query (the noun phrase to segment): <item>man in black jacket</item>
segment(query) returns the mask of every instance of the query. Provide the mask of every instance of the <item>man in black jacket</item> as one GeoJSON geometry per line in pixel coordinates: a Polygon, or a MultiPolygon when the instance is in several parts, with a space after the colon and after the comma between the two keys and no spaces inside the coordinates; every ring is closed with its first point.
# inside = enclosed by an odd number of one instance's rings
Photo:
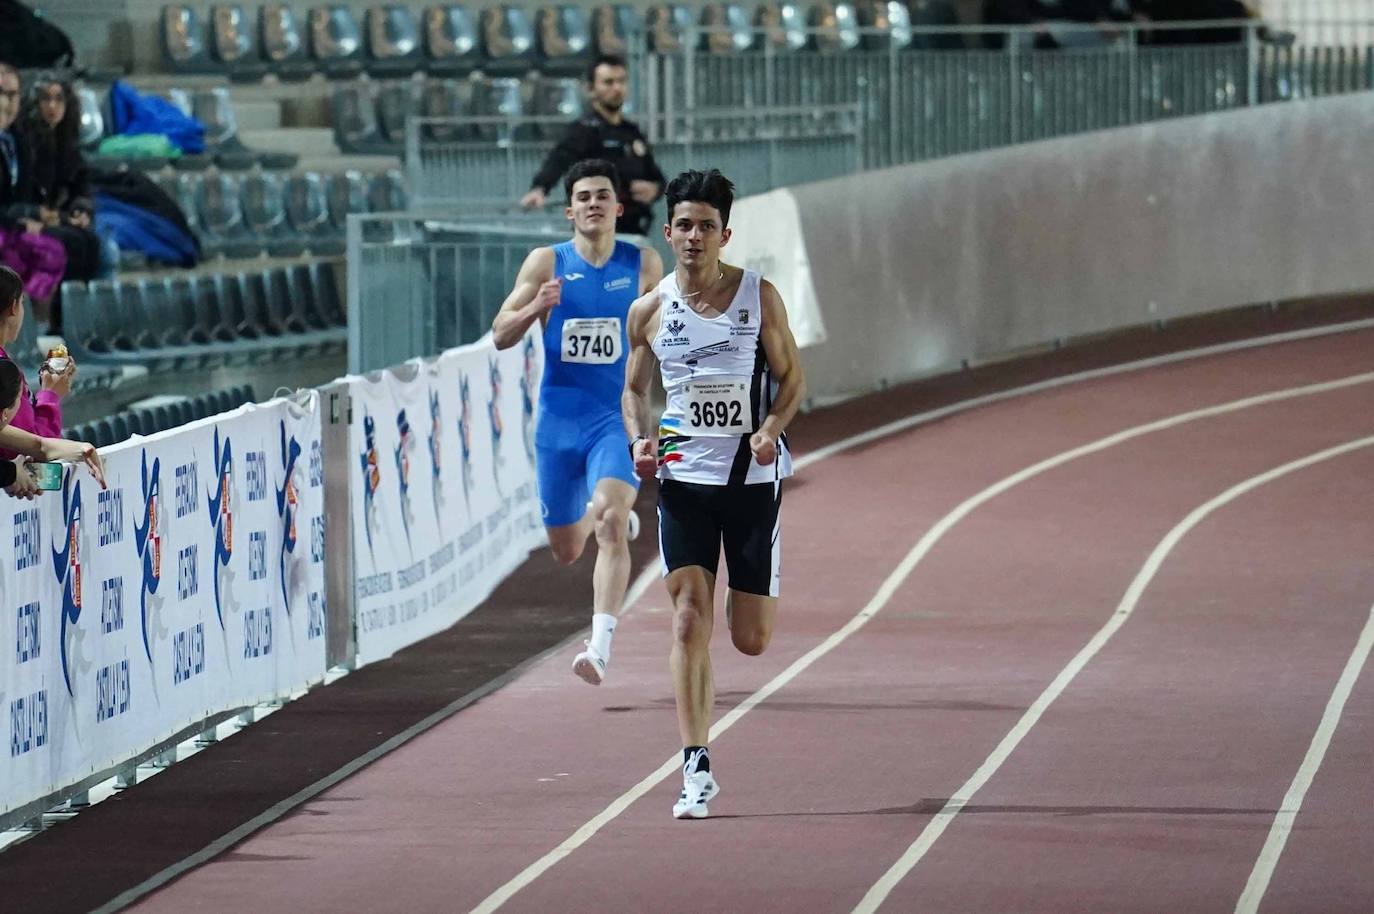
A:
{"type": "Polygon", "coordinates": [[[649,234],[652,222],[651,204],[662,194],[665,180],[640,129],[624,117],[622,111],[627,92],[627,67],[624,59],[614,55],[601,55],[590,65],[586,77],[590,99],[589,109],[583,117],[570,124],[564,136],[549,154],[520,203],[527,209],[543,206],[549,191],[574,163],[588,159],[605,159],[613,163],[620,178],[624,211],[617,221],[617,233],[644,236],[649,234]]]}

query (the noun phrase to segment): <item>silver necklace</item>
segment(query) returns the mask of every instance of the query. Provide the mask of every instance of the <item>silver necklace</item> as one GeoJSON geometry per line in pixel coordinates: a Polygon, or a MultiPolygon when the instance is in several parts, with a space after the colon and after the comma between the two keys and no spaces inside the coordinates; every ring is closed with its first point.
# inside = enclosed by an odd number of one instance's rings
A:
{"type": "MultiPolygon", "coordinates": [[[[723,278],[723,270],[721,270],[716,278],[700,289],[694,292],[681,292],[683,298],[689,298],[700,295],[711,288],[723,278]]],[[[679,284],[680,292],[682,286],[679,284]]]]}

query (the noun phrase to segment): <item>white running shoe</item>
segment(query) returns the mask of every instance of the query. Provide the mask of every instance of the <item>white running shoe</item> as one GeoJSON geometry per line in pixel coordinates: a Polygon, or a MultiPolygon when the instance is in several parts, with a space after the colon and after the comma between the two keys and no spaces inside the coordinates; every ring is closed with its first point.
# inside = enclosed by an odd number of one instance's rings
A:
{"type": "Polygon", "coordinates": [[[631,510],[628,514],[627,539],[632,541],[636,539],[640,532],[640,521],[635,511],[631,510]]]}
{"type": "Polygon", "coordinates": [[[607,665],[607,661],[593,650],[589,641],[584,641],[586,649],[575,657],[573,671],[577,676],[592,685],[600,685],[604,679],[607,665]]]}
{"type": "Polygon", "coordinates": [[[708,816],[707,803],[719,793],[719,786],[710,771],[702,771],[684,775],[684,786],[679,798],[673,808],[673,816],[678,819],[700,819],[708,816]]]}

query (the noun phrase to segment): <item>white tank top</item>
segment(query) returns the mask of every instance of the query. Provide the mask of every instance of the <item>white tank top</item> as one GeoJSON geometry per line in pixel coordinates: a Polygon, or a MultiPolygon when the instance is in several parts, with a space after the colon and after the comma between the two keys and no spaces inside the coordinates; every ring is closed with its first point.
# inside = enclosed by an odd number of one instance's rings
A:
{"type": "Polygon", "coordinates": [[[761,278],[757,272],[745,270],[734,298],[725,313],[713,317],[698,314],[685,304],[673,270],[657,286],[660,298],[659,327],[651,346],[659,361],[667,402],[659,426],[660,457],[658,478],[712,485],[768,483],[792,475],[792,465],[785,435],[777,442],[777,457],[771,465],[761,466],[754,460],[748,441],[769,413],[776,391],[759,337],[762,312],[759,293],[761,278]]]}

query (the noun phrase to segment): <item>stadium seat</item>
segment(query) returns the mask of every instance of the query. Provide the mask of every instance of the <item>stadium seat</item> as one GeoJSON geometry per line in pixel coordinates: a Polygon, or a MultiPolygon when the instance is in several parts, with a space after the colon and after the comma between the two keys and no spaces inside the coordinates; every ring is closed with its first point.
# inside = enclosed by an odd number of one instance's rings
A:
{"type": "Polygon", "coordinates": [[[123,412],[119,412],[114,414],[110,419],[113,437],[113,443],[119,443],[129,439],[131,432],[127,419],[127,414],[123,412]]]}
{"type": "MultiPolygon", "coordinates": [[[[472,95],[472,113],[481,117],[501,117],[518,120],[526,114],[524,97],[520,80],[508,76],[481,80],[474,84],[472,95]]],[[[533,128],[522,125],[510,126],[495,124],[483,124],[476,128],[477,135],[484,140],[524,138],[524,134],[531,133],[533,128]]]]}
{"type": "Polygon", "coordinates": [[[772,46],[773,50],[779,52],[796,52],[806,48],[809,40],[805,13],[797,4],[786,1],[767,0],[758,7],[755,24],[762,30],[762,41],[772,46]]]}
{"type": "Polygon", "coordinates": [[[296,14],[290,5],[273,3],[259,7],[259,39],[262,56],[271,71],[284,80],[296,80],[308,78],[314,71],[296,14]]]}
{"type": "Polygon", "coordinates": [[[405,141],[405,121],[419,112],[419,99],[416,85],[412,80],[385,82],[378,90],[376,100],[377,120],[381,137],[397,151],[403,150],[405,141]]]}
{"type": "Polygon", "coordinates": [[[657,53],[672,54],[681,53],[693,25],[693,12],[691,8],[681,4],[669,3],[652,7],[646,16],[645,27],[648,34],[650,50],[657,53]]]}
{"type": "Polygon", "coordinates": [[[240,203],[247,231],[263,243],[269,256],[290,257],[298,256],[304,251],[305,245],[303,239],[296,235],[287,220],[282,185],[279,177],[270,171],[245,175],[240,184],[240,203]]]}
{"type": "Polygon", "coordinates": [[[582,80],[574,78],[544,78],[535,78],[532,93],[534,115],[558,118],[558,123],[539,124],[539,134],[551,140],[560,136],[566,128],[566,123],[581,116],[586,102],[582,80]]]}
{"type": "Polygon", "coordinates": [[[368,212],[367,199],[367,182],[361,173],[354,169],[330,175],[325,182],[328,222],[316,251],[322,253],[342,253],[344,249],[347,216],[352,213],[364,213],[368,212]]]}
{"type": "Polygon", "coordinates": [[[233,80],[249,80],[260,79],[268,70],[259,53],[252,23],[240,4],[216,4],[211,9],[211,56],[233,80]]]}
{"type": "Polygon", "coordinates": [[[905,48],[912,44],[913,35],[910,11],[905,3],[900,0],[867,0],[857,7],[859,22],[868,33],[863,36],[863,46],[870,49],[905,48]]]}
{"type": "Polygon", "coordinates": [[[390,145],[380,136],[373,90],[371,83],[354,83],[335,87],[331,97],[331,113],[336,143],[343,152],[362,154],[386,154],[392,152],[390,145]]]}
{"type": "Polygon", "coordinates": [[[340,293],[337,270],[334,264],[321,261],[313,261],[309,266],[310,273],[315,292],[315,300],[317,310],[329,326],[341,327],[346,325],[346,306],[340,293]]]}
{"type": "Polygon", "coordinates": [[[590,24],[585,9],[576,5],[567,4],[541,7],[537,12],[535,21],[538,53],[541,58],[540,70],[547,75],[572,75],[583,71],[590,60],[592,49],[590,24]]]}
{"type": "Polygon", "coordinates": [[[207,29],[200,15],[192,6],[178,4],[163,6],[160,20],[160,34],[164,58],[169,70],[182,73],[215,73],[216,67],[209,54],[206,41],[207,29]]]}
{"type": "Polygon", "coordinates": [[[534,67],[536,51],[533,25],[527,11],[520,6],[491,6],[482,10],[480,16],[481,33],[486,62],[483,67],[484,72],[504,74],[526,71],[534,67]]]}
{"type": "Polygon", "coordinates": [[[99,96],[94,88],[83,84],[74,88],[82,111],[78,129],[78,142],[83,149],[94,150],[106,134],[106,126],[103,108],[99,96]]]}
{"type": "Polygon", "coordinates": [[[396,168],[373,176],[368,185],[368,203],[370,212],[400,212],[406,210],[408,205],[408,196],[402,174],[396,168]]]}
{"type": "Polygon", "coordinates": [[[861,38],[857,16],[854,6],[844,0],[833,2],[829,0],[819,0],[810,9],[810,24],[815,31],[814,43],[816,48],[822,52],[835,53],[850,51],[859,46],[861,38]]]}
{"type": "Polygon", "coordinates": [[[94,433],[90,441],[98,447],[107,447],[116,443],[113,427],[108,417],[103,417],[92,423],[94,433]]]}
{"type": "Polygon", "coordinates": [[[210,173],[202,177],[196,188],[196,209],[203,251],[208,256],[218,254],[230,257],[243,257],[256,256],[261,253],[261,246],[248,235],[244,227],[239,197],[239,183],[233,176],[221,173],[210,173]]]}
{"type": "Polygon", "coordinates": [[[427,60],[425,66],[426,72],[437,75],[456,75],[470,72],[481,63],[481,50],[477,23],[466,8],[454,5],[430,7],[424,14],[424,46],[427,60]]]}
{"type": "Polygon", "coordinates": [[[314,171],[290,176],[283,187],[283,200],[287,222],[292,233],[313,251],[315,247],[316,240],[327,233],[328,223],[324,183],[320,175],[314,171]]]}
{"type": "MultiPolygon", "coordinates": [[[[469,113],[471,102],[471,82],[452,79],[430,79],[425,81],[420,90],[420,114],[427,118],[463,118],[469,113]]],[[[424,136],[428,139],[443,142],[458,142],[471,139],[474,133],[470,126],[429,124],[424,127],[424,136]]]]}
{"type": "Polygon", "coordinates": [[[352,78],[363,70],[363,43],[357,22],[348,6],[336,5],[312,8],[309,15],[310,41],[310,53],[320,69],[330,78],[352,78]]]}
{"type": "Polygon", "coordinates": [[[413,14],[408,7],[398,5],[371,6],[365,11],[366,41],[368,55],[367,70],[377,76],[401,76],[415,72],[423,63],[422,45],[419,27],[413,14]]]}
{"type": "Polygon", "coordinates": [[[702,9],[700,23],[705,30],[704,39],[705,50],[716,55],[730,55],[747,51],[754,45],[754,31],[745,7],[737,3],[725,2],[707,2],[702,9]]]}
{"type": "Polygon", "coordinates": [[[594,53],[627,56],[630,50],[629,39],[639,27],[639,17],[634,8],[623,4],[608,4],[595,7],[592,12],[591,21],[591,36],[594,53]]]}

